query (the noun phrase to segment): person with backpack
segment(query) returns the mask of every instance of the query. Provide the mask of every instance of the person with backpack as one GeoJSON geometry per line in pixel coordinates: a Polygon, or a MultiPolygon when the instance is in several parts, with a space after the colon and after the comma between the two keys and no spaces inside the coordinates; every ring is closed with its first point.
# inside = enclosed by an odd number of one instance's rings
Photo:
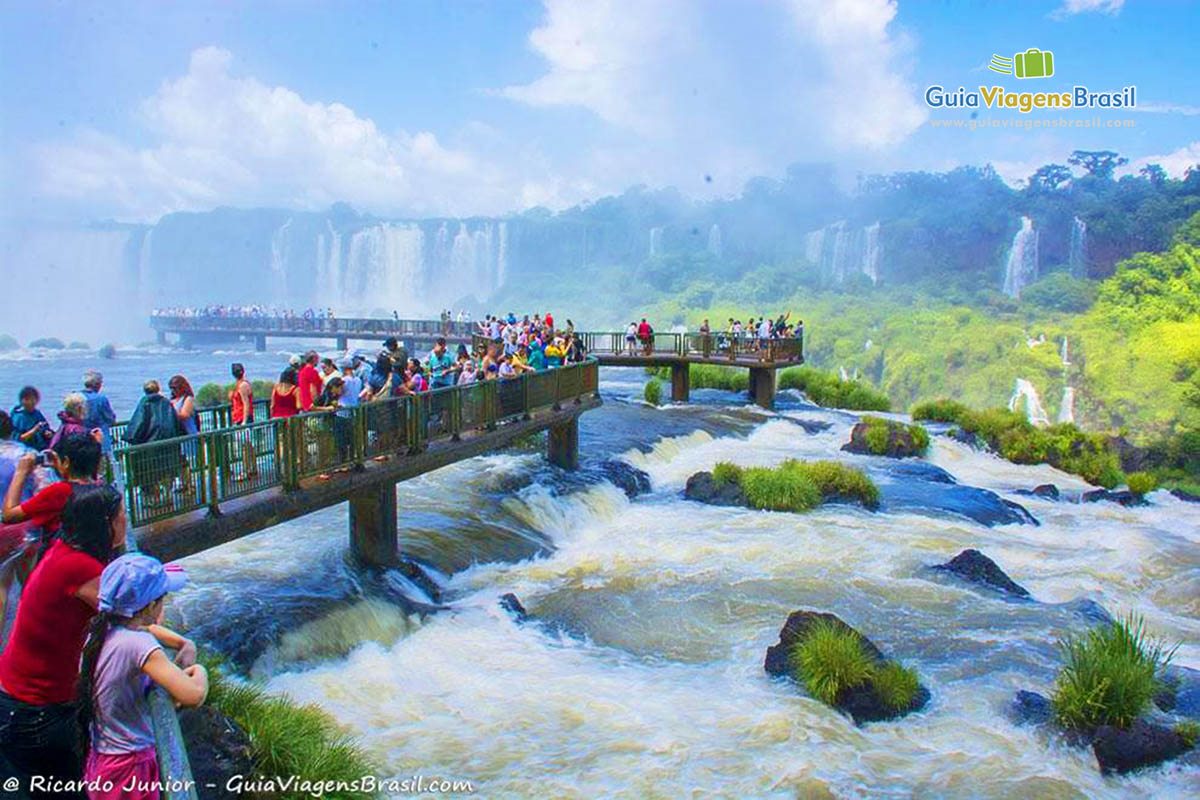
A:
{"type": "Polygon", "coordinates": [[[92,619],[81,657],[77,693],[79,705],[78,720],[88,746],[83,778],[89,783],[88,800],[158,800],[160,779],[148,688],[154,685],[161,687],[181,706],[198,707],[205,701],[209,686],[207,670],[197,663],[182,667],[168,657],[153,630],[161,622],[166,596],[186,585],[186,573],[174,565],[165,566],[148,555],[133,553],[118,557],[106,565],[99,577],[98,612],[92,619]]]}

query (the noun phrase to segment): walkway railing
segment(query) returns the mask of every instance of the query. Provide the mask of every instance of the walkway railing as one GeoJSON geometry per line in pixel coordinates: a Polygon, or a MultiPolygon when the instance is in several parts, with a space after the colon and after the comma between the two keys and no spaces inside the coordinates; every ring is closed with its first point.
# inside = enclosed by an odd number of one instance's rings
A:
{"type": "MultiPolygon", "coordinates": [[[[624,332],[576,332],[590,355],[616,356],[629,353],[639,356],[661,356],[692,357],[708,359],[726,359],[732,362],[747,362],[751,361],[797,363],[803,362],[803,332],[801,327],[795,337],[763,340],[749,335],[736,336],[723,333],[704,334],[694,333],[654,333],[649,349],[641,339],[631,345],[626,340],[624,332]]],[[[487,347],[493,341],[476,334],[472,339],[474,348],[487,347]]]]}
{"type": "MultiPolygon", "coordinates": [[[[139,445],[116,447],[114,453],[123,468],[128,519],[133,528],[206,508],[217,514],[221,503],[270,488],[297,489],[303,479],[356,465],[380,455],[417,454],[433,440],[457,439],[466,431],[492,428],[505,421],[527,417],[534,411],[580,400],[599,389],[598,363],[590,361],[501,380],[483,381],[461,387],[448,387],[410,396],[391,398],[334,411],[301,414],[290,418],[264,419],[247,425],[202,427],[202,433],[139,445]]],[[[222,408],[202,410],[201,414],[220,419],[222,408]]]]}
{"type": "Polygon", "coordinates": [[[381,336],[447,335],[461,338],[469,336],[479,329],[473,322],[389,319],[385,318],[318,318],[259,316],[210,316],[154,315],[149,319],[152,328],[169,332],[194,331],[261,333],[283,333],[288,334],[308,332],[319,334],[352,336],[356,335],[381,336]]]}

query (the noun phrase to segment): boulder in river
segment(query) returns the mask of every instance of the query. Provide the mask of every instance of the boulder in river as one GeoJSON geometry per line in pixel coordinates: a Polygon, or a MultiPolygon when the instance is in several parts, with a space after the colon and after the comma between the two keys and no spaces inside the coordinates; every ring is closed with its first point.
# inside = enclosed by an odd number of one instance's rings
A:
{"type": "Polygon", "coordinates": [[[1164,711],[1196,720],[1200,720],[1200,670],[1171,664],[1165,671],[1162,683],[1162,689],[1154,698],[1155,704],[1164,711]]]}
{"type": "Polygon", "coordinates": [[[710,471],[702,471],[689,477],[685,486],[684,495],[688,499],[713,505],[732,506],[747,506],[748,504],[740,485],[735,481],[726,482],[718,485],[710,471]]]}
{"type": "MultiPolygon", "coordinates": [[[[884,511],[902,510],[922,513],[937,512],[964,517],[990,527],[1011,524],[1023,524],[1040,525],[1038,521],[1029,511],[1019,504],[1001,497],[993,491],[976,487],[946,483],[941,480],[914,479],[894,480],[879,484],[881,504],[884,511]]],[[[915,465],[922,462],[907,462],[915,465]]]]}
{"type": "Polygon", "coordinates": [[[606,460],[599,465],[600,472],[612,483],[623,491],[628,498],[632,499],[640,494],[650,493],[651,489],[651,484],[649,476],[646,472],[620,460],[606,460]]]}
{"type": "Polygon", "coordinates": [[[211,706],[179,709],[178,716],[181,732],[187,751],[189,764],[200,798],[226,797],[222,789],[234,775],[249,776],[254,774],[255,764],[250,745],[250,737],[238,724],[211,706]]]}
{"type": "Polygon", "coordinates": [[[1053,709],[1050,699],[1036,692],[1022,690],[1017,692],[1010,706],[1010,717],[1018,724],[1040,725],[1051,722],[1053,715],[1053,709]]]}
{"type": "MultiPolygon", "coordinates": [[[[891,662],[874,643],[832,613],[798,610],[790,614],[779,634],[779,642],[767,649],[763,668],[771,676],[795,680],[795,672],[791,664],[793,648],[812,632],[816,625],[825,624],[857,634],[864,654],[880,669],[891,662]]],[[[920,710],[927,705],[931,697],[929,690],[919,683],[907,707],[896,709],[888,706],[879,696],[872,681],[868,680],[858,685],[846,688],[839,693],[833,707],[851,716],[856,724],[895,719],[920,710]]]]}
{"type": "Polygon", "coordinates": [[[508,613],[518,622],[525,622],[528,618],[527,611],[519,599],[515,594],[510,592],[502,595],[499,601],[499,606],[508,613]]]}
{"type": "Polygon", "coordinates": [[[1042,484],[1035,487],[1031,490],[1023,489],[1017,490],[1016,493],[1022,495],[1039,497],[1044,499],[1053,500],[1059,500],[1061,495],[1060,490],[1053,484],[1042,484]]]}
{"type": "Polygon", "coordinates": [[[1127,507],[1132,506],[1149,505],[1144,497],[1127,490],[1114,491],[1106,489],[1098,489],[1085,492],[1081,495],[1081,501],[1089,503],[1103,501],[1115,502],[1127,507]]]}
{"type": "Polygon", "coordinates": [[[1170,494],[1182,501],[1194,503],[1200,503],[1200,495],[1195,494],[1181,489],[1176,488],[1170,490],[1170,494]]]}
{"type": "Polygon", "coordinates": [[[949,572],[969,582],[999,591],[1013,597],[1028,599],[1031,595],[1026,589],[1015,582],[988,557],[976,549],[966,549],[948,562],[932,567],[936,570],[949,572]]]}
{"type": "Polygon", "coordinates": [[[874,417],[865,417],[852,428],[850,441],[843,446],[841,450],[857,454],[878,455],[893,458],[906,458],[924,455],[928,447],[929,435],[921,425],[908,425],[901,422],[874,417]]]}
{"type": "Polygon", "coordinates": [[[1125,774],[1142,768],[1159,764],[1183,754],[1194,747],[1173,728],[1143,719],[1138,719],[1126,728],[1103,726],[1097,730],[1093,739],[1093,750],[1103,773],[1125,774]]]}

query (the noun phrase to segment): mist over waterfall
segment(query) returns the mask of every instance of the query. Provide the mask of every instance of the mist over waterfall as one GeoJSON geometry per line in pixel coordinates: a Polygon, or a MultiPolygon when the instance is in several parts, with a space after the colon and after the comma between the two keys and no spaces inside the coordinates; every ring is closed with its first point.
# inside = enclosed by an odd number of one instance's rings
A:
{"type": "Polygon", "coordinates": [[[722,242],[722,236],[720,226],[714,223],[710,228],[708,238],[707,249],[709,253],[718,258],[722,256],[723,247],[722,242]]]}
{"type": "Polygon", "coordinates": [[[845,220],[830,224],[819,230],[809,232],[805,238],[805,255],[808,261],[816,267],[822,282],[829,284],[842,284],[852,275],[859,272],[868,277],[873,284],[878,282],[882,256],[879,221],[863,228],[851,228],[845,220]]]}
{"type": "Polygon", "coordinates": [[[1021,226],[1015,235],[1007,257],[1003,287],[1004,293],[1014,298],[1018,298],[1022,290],[1037,279],[1039,267],[1038,258],[1038,231],[1034,228],[1032,219],[1024,215],[1021,219],[1021,226]]]}
{"type": "Polygon", "coordinates": [[[649,232],[649,242],[648,257],[654,257],[662,254],[662,245],[663,227],[652,227],[649,232]]]}
{"type": "Polygon", "coordinates": [[[1087,265],[1087,224],[1077,216],[1073,217],[1069,247],[1068,264],[1071,275],[1077,278],[1086,278],[1088,270],[1087,265]]]}
{"type": "Polygon", "coordinates": [[[1014,389],[1008,405],[1010,411],[1023,412],[1030,423],[1039,426],[1045,426],[1049,424],[1049,419],[1043,406],[1036,388],[1027,380],[1018,378],[1015,383],[1014,389]]]}

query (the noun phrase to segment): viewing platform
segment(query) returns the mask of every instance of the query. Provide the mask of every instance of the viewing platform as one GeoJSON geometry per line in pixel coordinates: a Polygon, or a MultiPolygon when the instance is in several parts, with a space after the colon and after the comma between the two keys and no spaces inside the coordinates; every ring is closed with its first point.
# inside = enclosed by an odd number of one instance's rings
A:
{"type": "Polygon", "coordinates": [[[379,342],[389,336],[416,345],[430,346],[439,337],[445,337],[449,344],[469,343],[473,332],[477,330],[475,323],[454,321],[408,320],[381,318],[317,318],[261,316],[214,316],[156,315],[150,316],[150,325],[155,330],[158,344],[169,344],[168,336],[174,336],[179,345],[189,347],[199,344],[226,341],[232,338],[253,341],[258,352],[265,352],[267,338],[333,339],[337,350],[346,351],[351,340],[379,342]]]}

